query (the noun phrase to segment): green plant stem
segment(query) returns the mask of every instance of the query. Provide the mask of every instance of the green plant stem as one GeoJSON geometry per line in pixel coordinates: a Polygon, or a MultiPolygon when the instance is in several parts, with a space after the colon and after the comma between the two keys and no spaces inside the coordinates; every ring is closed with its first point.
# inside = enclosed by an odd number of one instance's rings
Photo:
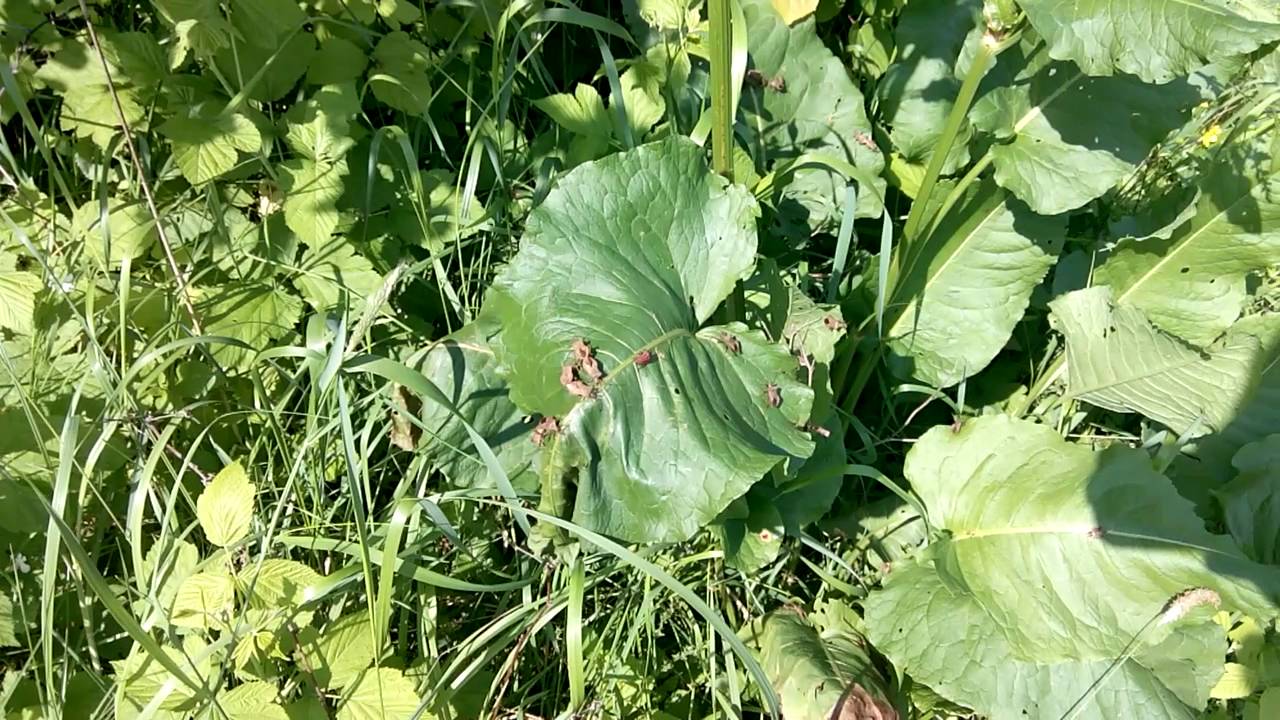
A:
{"type": "Polygon", "coordinates": [[[733,104],[731,76],[732,72],[732,28],[729,4],[731,0],[710,0],[708,9],[712,114],[713,118],[712,133],[712,166],[714,171],[729,179],[733,180],[732,146],[733,104]]]}

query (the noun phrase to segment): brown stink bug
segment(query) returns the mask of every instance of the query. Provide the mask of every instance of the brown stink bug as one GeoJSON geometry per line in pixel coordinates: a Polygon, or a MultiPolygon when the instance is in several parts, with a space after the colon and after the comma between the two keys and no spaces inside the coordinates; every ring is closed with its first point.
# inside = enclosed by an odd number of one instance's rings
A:
{"type": "Polygon", "coordinates": [[[782,397],[780,387],[773,383],[768,383],[765,387],[764,391],[766,400],[770,407],[778,408],[782,403],[782,397]]]}
{"type": "Polygon", "coordinates": [[[717,339],[731,354],[740,354],[742,349],[740,340],[735,336],[727,332],[721,332],[717,339]]]}
{"type": "Polygon", "coordinates": [[[547,416],[542,419],[535,427],[532,432],[531,439],[535,445],[540,446],[544,443],[547,437],[558,433],[559,429],[558,422],[555,417],[547,416]]]}
{"type": "Polygon", "coordinates": [[[644,367],[650,364],[656,360],[656,355],[651,349],[644,349],[635,354],[635,363],[637,367],[644,367]]]}

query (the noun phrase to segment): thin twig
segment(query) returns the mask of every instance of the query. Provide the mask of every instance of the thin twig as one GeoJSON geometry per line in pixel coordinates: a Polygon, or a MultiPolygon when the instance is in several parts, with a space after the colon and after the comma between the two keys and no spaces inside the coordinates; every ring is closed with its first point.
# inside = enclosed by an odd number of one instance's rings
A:
{"type": "Polygon", "coordinates": [[[194,308],[188,295],[186,279],[177,263],[159,214],[151,189],[132,139],[132,132],[113,82],[108,64],[99,43],[85,0],[79,0],[79,5],[84,16],[90,40],[100,61],[120,124],[123,130],[123,137],[141,186],[168,264],[177,284],[179,299],[191,321],[194,332],[198,335],[203,333],[194,308]]]}

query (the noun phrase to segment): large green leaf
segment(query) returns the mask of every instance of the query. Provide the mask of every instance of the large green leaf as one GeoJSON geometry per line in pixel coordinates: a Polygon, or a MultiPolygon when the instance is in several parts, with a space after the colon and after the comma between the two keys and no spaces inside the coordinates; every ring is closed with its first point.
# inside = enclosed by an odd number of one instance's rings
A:
{"type": "Polygon", "coordinates": [[[896,372],[905,377],[914,377],[937,387],[952,386],[984,369],[1004,346],[1025,311],[1032,292],[1055,261],[1066,232],[1065,219],[1037,215],[989,181],[973,187],[932,232],[896,286],[894,306],[889,308],[885,334],[891,353],[890,361],[896,372]]]}
{"type": "Polygon", "coordinates": [[[502,328],[494,344],[500,363],[508,368],[512,399],[526,411],[561,418],[555,449],[577,469],[576,523],[634,541],[679,540],[693,534],[781,459],[807,456],[814,446],[799,428],[807,419],[813,392],[794,379],[798,365],[787,349],[740,325],[700,328],[739,280],[748,276],[754,264],[756,206],[745,190],[709,173],[699,147],[684,139],[672,139],[606,158],[571,171],[530,215],[520,251],[492,286],[485,307],[502,328]],[[572,348],[578,340],[588,342],[603,373],[597,381],[579,365],[576,397],[561,382],[566,365],[575,374],[572,348]]]}
{"type": "Polygon", "coordinates": [[[340,217],[336,205],[343,192],[343,178],[347,173],[346,160],[322,161],[303,158],[286,161],[277,167],[281,178],[281,189],[285,195],[283,206],[286,223],[304,243],[311,245],[324,244],[337,227],[340,217]]]}
{"type": "Polygon", "coordinates": [[[192,288],[192,296],[196,303],[195,308],[207,334],[227,336],[249,344],[254,351],[230,345],[212,345],[210,351],[214,358],[231,370],[246,370],[251,364],[255,351],[264,349],[268,343],[291,331],[300,319],[303,302],[281,289],[263,284],[234,283],[218,291],[212,288],[192,288]]]}
{"type": "Polygon", "coordinates": [[[332,236],[326,241],[309,245],[299,260],[299,272],[293,281],[307,304],[318,310],[328,310],[339,306],[345,297],[347,306],[355,315],[362,311],[367,301],[375,297],[382,285],[383,278],[363,255],[357,253],[350,239],[342,236],[332,236]]]}
{"type": "Polygon", "coordinates": [[[1054,319],[1067,340],[1069,395],[1118,412],[1137,412],[1163,424],[1180,434],[1191,432],[1199,436],[1225,428],[1251,394],[1266,357],[1258,328],[1247,322],[1211,350],[1199,350],[1151,326],[1139,309],[1114,305],[1110,288],[1096,287],[1070,293],[1051,302],[1054,319]]]}
{"type": "Polygon", "coordinates": [[[34,273],[4,268],[0,270],[0,328],[5,328],[18,333],[30,333],[33,328],[33,320],[37,294],[43,287],[40,277],[34,273]]]}
{"type": "Polygon", "coordinates": [[[1202,190],[1190,220],[1177,227],[1169,236],[1122,240],[1096,273],[1095,282],[1111,286],[1117,303],[1137,307],[1158,327],[1196,345],[1207,345],[1224,332],[1239,316],[1248,298],[1247,277],[1280,262],[1280,166],[1271,161],[1271,136],[1263,136],[1258,142],[1233,144],[1222,153],[1200,182],[1202,190]]]}
{"type": "MultiPolygon", "coordinates": [[[[869,639],[899,667],[949,700],[966,705],[992,720],[1059,720],[1113,664],[1113,659],[1048,661],[1015,653],[1002,633],[1002,625],[968,594],[953,590],[927,560],[896,562],[882,589],[869,597],[866,614],[869,639]]],[[[1086,705],[1076,720],[1195,720],[1202,716],[1187,704],[1203,705],[1209,688],[1220,672],[1227,645],[1220,628],[1211,623],[1202,622],[1182,628],[1157,645],[1142,648],[1135,656],[1122,662],[1091,702],[1086,705]],[[1188,688],[1191,692],[1184,701],[1174,687],[1188,688]]]]}
{"type": "MultiPolygon", "coordinates": [[[[761,663],[779,697],[784,715],[789,720],[829,720],[833,718],[897,718],[882,694],[883,682],[871,661],[866,642],[849,623],[835,623],[821,630],[794,608],[785,608],[771,613],[765,618],[757,643],[761,663]]],[[[848,608],[840,606],[841,614],[852,614],[848,608]]],[[[829,611],[823,615],[837,615],[829,611]]]]}
{"type": "MultiPolygon", "coordinates": [[[[871,127],[865,112],[862,96],[843,65],[819,39],[812,16],[789,28],[768,0],[743,0],[751,64],[766,80],[781,80],[785,86],[746,86],[742,95],[739,129],[748,140],[748,147],[767,170],[807,153],[826,155],[864,169],[869,177],[878,177],[884,165],[880,150],[863,146],[871,140],[871,127]]],[[[778,203],[781,210],[796,215],[813,230],[834,229],[841,216],[840,200],[844,185],[851,181],[823,168],[798,169],[791,181],[783,187],[778,203]]],[[[860,218],[880,215],[883,181],[876,179],[876,189],[860,188],[856,213],[860,218]]]]}
{"type": "Polygon", "coordinates": [[[1129,76],[1090,78],[1068,63],[1052,63],[1029,78],[1023,77],[1012,86],[997,88],[976,102],[970,116],[976,128],[995,135],[999,142],[991,148],[996,180],[1041,214],[1054,214],[1074,209],[1102,195],[1128,176],[1166,134],[1182,123],[1188,108],[1200,98],[1185,81],[1161,87],[1148,86],[1129,76]]]}
{"type": "MultiPolygon", "coordinates": [[[[966,45],[981,38],[981,3],[976,0],[953,2],[947,0],[927,0],[907,4],[895,32],[898,55],[877,86],[883,120],[890,128],[890,137],[895,148],[909,162],[923,165],[928,163],[961,85],[957,64],[966,45]]],[[[967,122],[961,126],[943,169],[949,174],[969,160],[968,147],[971,130],[967,122]]]]}
{"type": "Polygon", "coordinates": [[[1208,603],[1261,616],[1274,614],[1280,571],[1251,562],[1228,539],[1208,533],[1192,508],[1141,452],[1116,445],[1100,452],[1064,441],[1050,428],[999,415],[970,419],[959,431],[937,427],[918,440],[908,455],[904,472],[942,535],[920,561],[894,570],[885,589],[869,598],[867,619],[873,642],[908,672],[947,696],[996,717],[1056,717],[1137,638],[1136,652],[1095,698],[1092,717],[1161,718],[1194,716],[1175,702],[1201,709],[1218,670],[1223,644],[1200,626],[1212,624],[1208,613],[1191,612],[1193,605],[1208,603]]]}
{"type": "Polygon", "coordinates": [[[203,184],[231,170],[235,165],[240,152],[252,153],[258,150],[262,141],[259,131],[250,120],[241,114],[221,115],[204,114],[196,117],[175,117],[160,127],[160,132],[170,139],[173,145],[174,159],[185,178],[194,185],[203,184]]]}
{"type": "Polygon", "coordinates": [[[305,31],[277,38],[276,42],[266,45],[254,43],[237,42],[234,48],[228,46],[217,51],[215,58],[218,68],[234,85],[238,90],[248,90],[248,97],[259,102],[269,102],[282,99],[306,72],[309,63],[316,50],[315,36],[305,31]]]}
{"type": "MultiPolygon", "coordinates": [[[[511,400],[506,382],[502,379],[488,338],[498,329],[483,317],[430,348],[422,362],[421,371],[451,400],[467,422],[487,440],[515,488],[531,490],[537,487],[534,465],[538,450],[528,434],[534,425],[511,400]]],[[[494,482],[480,459],[472,454],[470,437],[458,416],[436,403],[424,403],[419,413],[425,429],[417,443],[431,459],[432,467],[460,487],[492,487],[494,482]]]]}
{"type": "Polygon", "coordinates": [[[1165,83],[1209,62],[1249,53],[1266,43],[1280,38],[1280,28],[1273,9],[1264,4],[1230,2],[1226,0],[1183,0],[1173,3],[1156,0],[1086,0],[1075,2],[1056,0],[1023,0],[1017,4],[1025,11],[1030,24],[1045,38],[1053,58],[1074,61],[1091,75],[1111,75],[1117,71],[1135,75],[1147,82],[1165,83]]]}

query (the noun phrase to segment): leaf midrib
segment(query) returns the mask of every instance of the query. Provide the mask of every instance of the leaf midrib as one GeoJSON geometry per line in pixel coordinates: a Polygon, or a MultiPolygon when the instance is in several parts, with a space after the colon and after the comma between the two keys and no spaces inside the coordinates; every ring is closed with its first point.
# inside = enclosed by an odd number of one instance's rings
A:
{"type": "MultiPolygon", "coordinates": [[[[1096,525],[1078,524],[1051,524],[963,530],[952,530],[951,542],[955,543],[1009,535],[1069,535],[1079,537],[1087,537],[1089,533],[1098,530],[1096,525]]],[[[1113,530],[1103,527],[1101,536],[1096,539],[1098,543],[1107,543],[1106,538],[1117,538],[1153,542],[1183,548],[1236,560],[1241,558],[1216,548],[1207,547],[1194,543],[1152,535],[1113,530]]]]}

